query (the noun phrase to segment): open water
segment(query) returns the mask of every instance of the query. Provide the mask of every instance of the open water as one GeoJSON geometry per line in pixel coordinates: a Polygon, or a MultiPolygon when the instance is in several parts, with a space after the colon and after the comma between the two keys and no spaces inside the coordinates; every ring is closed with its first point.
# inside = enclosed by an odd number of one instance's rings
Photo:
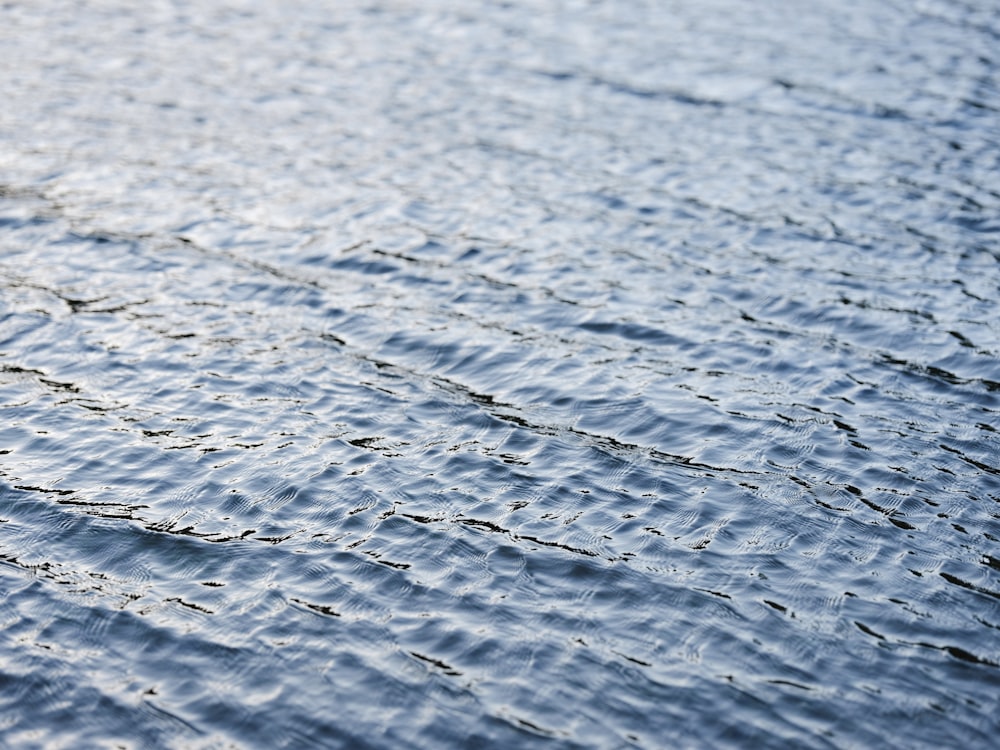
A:
{"type": "Polygon", "coordinates": [[[500,2],[263,0],[30,2],[0,4],[0,746],[7,748],[753,748],[996,747],[1000,716],[1000,9],[993,0],[672,0],[500,2]]]}

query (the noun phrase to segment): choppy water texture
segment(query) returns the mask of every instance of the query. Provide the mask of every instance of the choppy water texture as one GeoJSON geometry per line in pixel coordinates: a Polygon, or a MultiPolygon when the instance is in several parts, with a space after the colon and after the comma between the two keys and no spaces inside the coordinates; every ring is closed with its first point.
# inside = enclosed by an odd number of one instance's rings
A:
{"type": "Polygon", "coordinates": [[[775,2],[336,2],[268,0],[104,2],[7,2],[0,15],[0,745],[13,748],[662,747],[988,747],[1000,731],[1000,324],[1000,7],[975,0],[775,2]]]}

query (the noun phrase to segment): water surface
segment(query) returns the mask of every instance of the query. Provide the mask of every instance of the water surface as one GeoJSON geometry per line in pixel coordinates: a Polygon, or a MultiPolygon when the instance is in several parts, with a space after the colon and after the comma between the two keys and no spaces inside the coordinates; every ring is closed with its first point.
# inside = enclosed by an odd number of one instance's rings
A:
{"type": "Polygon", "coordinates": [[[1000,727],[1000,330],[995,309],[1000,285],[1000,15],[994,2],[407,2],[102,2],[76,5],[10,2],[0,8],[0,746],[23,748],[764,747],[989,747],[1000,727]]]}

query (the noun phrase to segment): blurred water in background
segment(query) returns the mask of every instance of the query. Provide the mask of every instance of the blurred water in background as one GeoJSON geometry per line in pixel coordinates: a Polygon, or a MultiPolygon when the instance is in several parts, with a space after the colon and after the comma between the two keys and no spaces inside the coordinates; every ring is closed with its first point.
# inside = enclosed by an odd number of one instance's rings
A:
{"type": "Polygon", "coordinates": [[[0,746],[15,748],[614,747],[989,747],[1000,728],[1000,324],[1000,6],[987,0],[510,2],[255,0],[54,3],[11,1],[0,8],[0,746]]]}

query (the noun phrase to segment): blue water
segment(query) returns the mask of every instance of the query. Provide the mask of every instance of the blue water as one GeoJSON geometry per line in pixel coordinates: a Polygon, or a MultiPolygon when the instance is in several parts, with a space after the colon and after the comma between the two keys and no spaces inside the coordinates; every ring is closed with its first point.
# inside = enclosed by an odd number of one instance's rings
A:
{"type": "Polygon", "coordinates": [[[0,740],[2,748],[745,748],[993,747],[1000,717],[1000,5],[972,0],[768,2],[409,2],[106,0],[85,3],[9,2],[0,7],[0,740]]]}

